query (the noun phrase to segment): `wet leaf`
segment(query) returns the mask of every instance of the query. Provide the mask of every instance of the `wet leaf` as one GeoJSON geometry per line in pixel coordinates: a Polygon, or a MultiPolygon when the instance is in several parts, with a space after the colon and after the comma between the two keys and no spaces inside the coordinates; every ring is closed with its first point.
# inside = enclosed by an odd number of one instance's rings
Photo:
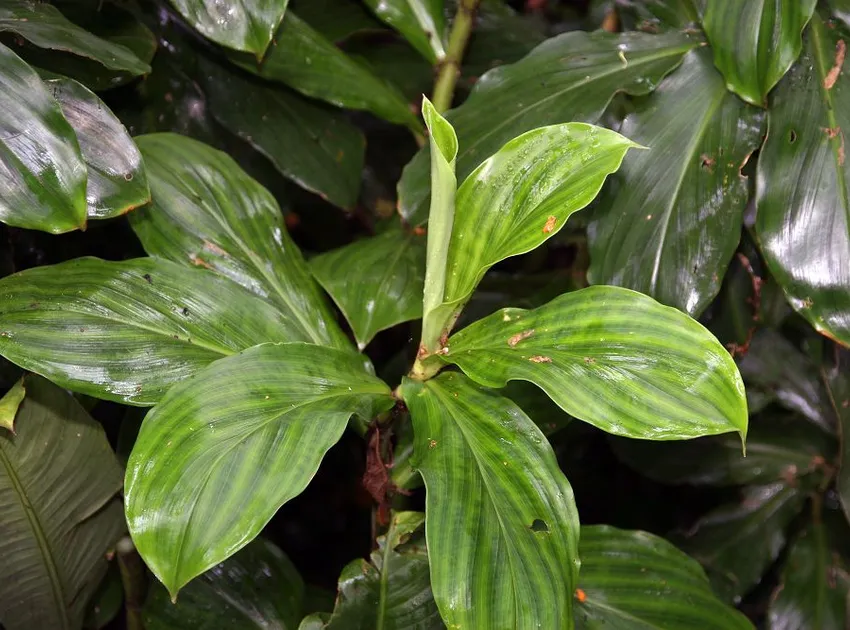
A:
{"type": "Polygon", "coordinates": [[[531,627],[572,628],[572,598],[578,571],[578,519],[572,492],[544,435],[518,407],[498,394],[482,390],[460,373],[446,373],[423,383],[405,379],[400,390],[412,416],[415,435],[415,464],[426,484],[426,531],[433,594],[446,625],[497,630],[531,627]],[[499,567],[494,572],[481,567],[499,567]]]}
{"type": "Polygon", "coordinates": [[[87,604],[107,570],[106,553],[125,530],[120,501],[115,498],[121,487],[121,469],[110,447],[103,430],[67,392],[37,376],[27,376],[26,383],[27,394],[19,409],[14,435],[0,432],[0,553],[3,560],[3,578],[0,582],[0,623],[8,630],[32,630],[38,628],[72,629],[81,627],[87,604]]]}
{"type": "Polygon", "coordinates": [[[681,439],[737,431],[744,439],[747,431],[747,411],[742,380],[729,354],[705,328],[676,309],[660,305],[652,299],[629,290],[612,287],[592,287],[562,295],[536,310],[503,309],[453,335],[441,360],[460,366],[472,379],[488,387],[502,387],[510,380],[527,380],[539,386],[566,412],[614,435],[660,440],[681,439]]]}
{"type": "Polygon", "coordinates": [[[715,64],[725,77],[728,87],[746,101],[759,106],[765,106],[768,93],[784,75],[796,60],[802,50],[802,32],[813,14],[817,0],[781,0],[777,2],[765,2],[758,0],[711,0],[707,3],[703,24],[714,54],[715,64]]]}
{"type": "Polygon", "coordinates": [[[623,123],[620,132],[651,150],[629,156],[600,198],[599,206],[588,229],[591,263],[587,277],[592,284],[612,284],[635,289],[697,317],[718,293],[726,269],[739,242],[743,213],[749,194],[746,179],[739,170],[761,141],[763,114],[728,92],[720,73],[713,67],[707,49],[688,52],[680,68],[664,80],[653,94],[642,101],[623,123]]]}
{"type": "Polygon", "coordinates": [[[387,32],[383,24],[374,17],[360,0],[293,0],[291,8],[295,10],[300,18],[327,39],[332,42],[339,43],[358,33],[367,32],[387,32]]]}
{"type": "Polygon", "coordinates": [[[626,0],[617,4],[618,10],[638,21],[636,26],[649,32],[655,32],[662,29],[683,29],[692,28],[700,25],[704,5],[708,0],[626,0]]]}
{"type": "Polygon", "coordinates": [[[305,340],[298,322],[234,283],[205,270],[192,269],[160,259],[143,258],[120,262],[111,262],[86,257],[51,266],[40,266],[0,279],[0,354],[28,370],[39,373],[64,387],[100,398],[142,406],[156,404],[170,386],[187,378],[211,362],[263,342],[305,340]]]}
{"type": "Polygon", "coordinates": [[[15,420],[20,406],[26,394],[26,390],[23,377],[5,393],[0,401],[0,426],[13,434],[15,431],[15,420]]]}
{"type": "Polygon", "coordinates": [[[832,361],[825,361],[820,370],[827,394],[832,415],[835,419],[840,439],[839,467],[836,480],[836,484],[839,498],[846,517],[850,523],[850,438],[850,382],[850,353],[846,350],[837,351],[832,361]]]}
{"type": "Polygon", "coordinates": [[[444,40],[446,29],[443,0],[364,0],[366,5],[382,20],[402,34],[410,44],[420,52],[431,64],[435,64],[444,58],[446,53],[444,40]]]}
{"type": "MultiPolygon", "coordinates": [[[[510,5],[500,0],[481,0],[476,11],[475,24],[462,61],[462,77],[476,82],[480,75],[498,66],[517,62],[545,40],[546,35],[541,25],[527,16],[518,14],[510,5]]],[[[456,0],[449,4],[455,9],[457,4],[456,0]]]]}
{"type": "Polygon", "coordinates": [[[301,343],[259,345],[210,365],[194,378],[175,385],[145,419],[128,462],[125,483],[125,510],[132,539],[148,567],[174,597],[189,581],[229,557],[253,539],[283,504],[302,492],[312,478],[327,450],[337,442],[353,413],[366,420],[394,405],[388,386],[364,370],[362,357],[346,351],[301,343]]]}

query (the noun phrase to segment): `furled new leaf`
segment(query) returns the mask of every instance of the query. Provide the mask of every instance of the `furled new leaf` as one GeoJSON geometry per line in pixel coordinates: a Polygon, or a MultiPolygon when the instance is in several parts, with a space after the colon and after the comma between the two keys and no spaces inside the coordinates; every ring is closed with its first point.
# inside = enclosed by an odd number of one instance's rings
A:
{"type": "Polygon", "coordinates": [[[350,348],[350,343],[339,328],[311,277],[301,254],[288,235],[277,203],[270,193],[241,169],[231,157],[200,142],[174,134],[151,134],[136,138],[145,161],[154,203],[130,214],[131,225],[149,254],[189,265],[212,269],[268,300],[298,326],[298,337],[280,340],[302,340],[342,348],[350,348]]]}
{"type": "Polygon", "coordinates": [[[460,373],[447,373],[425,382],[404,380],[401,393],[412,415],[415,437],[415,464],[426,484],[426,533],[434,599],[448,627],[501,629],[530,628],[572,629],[572,598],[578,571],[578,519],[572,492],[544,435],[516,405],[497,394],[479,388],[460,373]]]}
{"type": "Polygon", "coordinates": [[[230,556],[251,541],[284,503],[301,493],[314,475],[325,453],[340,437],[353,413],[365,419],[394,405],[388,386],[364,370],[361,357],[353,353],[309,344],[263,344],[217,362],[169,390],[163,400],[146,417],[127,465],[125,484],[126,515],[133,541],[149,568],[174,596],[187,582],[230,556]]]}
{"type": "Polygon", "coordinates": [[[709,52],[703,49],[688,53],[681,67],[667,78],[627,116],[620,130],[626,136],[651,148],[648,152],[630,155],[601,197],[599,207],[588,229],[591,264],[587,275],[591,283],[625,286],[644,293],[697,317],[719,291],[725,271],[739,241],[743,214],[749,196],[746,178],[739,171],[761,141],[763,112],[744,103],[727,91],[722,77],[712,65],[709,52]]]}
{"type": "MultiPolygon", "coordinates": [[[[459,107],[447,113],[446,117],[456,130],[459,143],[457,159],[457,177],[461,182],[485,160],[518,135],[538,127],[573,121],[597,123],[615,94],[621,92],[637,95],[649,93],[660,80],[680,63],[684,54],[700,42],[679,33],[656,35],[641,33],[611,34],[599,31],[594,33],[570,32],[546,41],[517,63],[496,68],[481,76],[469,98],[459,107]]],[[[426,222],[429,193],[429,152],[427,148],[419,152],[407,166],[399,183],[399,211],[411,225],[426,222]]]]}
{"type": "Polygon", "coordinates": [[[143,258],[120,262],[109,262],[93,258],[80,258],[56,265],[34,268],[0,279],[0,354],[24,368],[40,374],[69,389],[101,398],[138,405],[151,405],[158,402],[167,389],[213,361],[266,341],[308,341],[297,322],[241,287],[208,271],[188,268],[162,259],[143,258]]]}
{"type": "Polygon", "coordinates": [[[508,380],[528,380],[538,385],[566,412],[612,434],[647,439],[680,439],[737,431],[744,439],[747,429],[747,410],[742,381],[730,354],[704,327],[681,312],[635,292],[614,287],[591,287],[563,295],[535,310],[505,308],[452,335],[440,360],[458,365],[474,380],[489,387],[503,387],[508,380]]]}
{"type": "Polygon", "coordinates": [[[714,54],[715,64],[724,76],[729,89],[748,102],[760,106],[766,105],[767,94],[783,76],[797,59],[802,48],[802,32],[814,12],[817,0],[709,0],[702,23],[714,54]]]}
{"type": "Polygon", "coordinates": [[[840,22],[826,23],[815,13],[807,33],[803,54],[771,95],[767,139],[759,157],[756,184],[757,219],[755,229],[768,268],[783,288],[792,306],[820,332],[846,345],[850,344],[850,167],[845,161],[845,135],[850,128],[850,85],[843,68],[850,31],[840,22]]]}
{"type": "Polygon", "coordinates": [[[5,393],[0,401],[0,426],[14,434],[15,421],[19,408],[26,394],[24,379],[23,377],[5,393]]]}
{"type": "Polygon", "coordinates": [[[197,630],[201,628],[226,628],[230,630],[296,630],[301,619],[304,589],[303,581],[289,559],[271,542],[258,538],[231,557],[202,574],[183,589],[177,602],[173,603],[164,587],[158,584],[153,585],[145,603],[143,617],[146,630],[197,630]]]}
{"type": "Polygon", "coordinates": [[[437,64],[446,55],[444,36],[446,30],[444,14],[444,0],[363,0],[378,17],[401,33],[413,47],[417,49],[431,64],[437,64]]]}
{"type": "Polygon", "coordinates": [[[376,333],[400,323],[419,318],[422,313],[422,296],[425,261],[425,238],[395,225],[379,235],[364,239],[314,258],[309,263],[313,275],[334,300],[351,326],[360,349],[366,346],[376,333]]]}
{"type": "Polygon", "coordinates": [[[81,627],[87,604],[107,570],[106,554],[125,529],[120,502],[114,498],[121,488],[121,470],[101,426],[94,422],[71,395],[40,377],[29,375],[26,379],[26,396],[19,410],[14,435],[0,429],[0,556],[3,560],[3,576],[0,580],[0,624],[8,630],[58,629],[69,630],[81,627]]]}
{"type": "Polygon", "coordinates": [[[744,630],[752,628],[752,624],[740,613],[716,598],[700,565],[664,539],[642,531],[626,531],[607,526],[583,526],[581,530],[580,552],[582,565],[578,584],[585,598],[574,606],[577,630],[606,630],[612,628],[682,630],[744,630]]]}

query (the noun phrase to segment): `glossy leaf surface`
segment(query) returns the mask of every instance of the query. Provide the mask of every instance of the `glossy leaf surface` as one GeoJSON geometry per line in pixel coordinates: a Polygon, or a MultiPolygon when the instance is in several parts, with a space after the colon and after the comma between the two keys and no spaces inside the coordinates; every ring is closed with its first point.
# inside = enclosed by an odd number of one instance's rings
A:
{"type": "Polygon", "coordinates": [[[850,522],[850,438],[850,392],[850,351],[842,350],[835,354],[833,361],[825,362],[820,371],[827,392],[830,409],[836,422],[840,443],[839,466],[836,478],[836,485],[841,505],[848,522],[850,522]]]}
{"type": "Polygon", "coordinates": [[[364,0],[367,6],[382,20],[400,32],[411,45],[415,48],[432,64],[439,62],[445,55],[444,32],[445,34],[444,0],[364,0]]]}
{"type": "Polygon", "coordinates": [[[848,187],[850,168],[845,159],[845,130],[850,129],[850,83],[842,70],[850,31],[840,23],[826,25],[817,14],[812,19],[801,58],[772,94],[767,139],[759,157],[756,185],[757,220],[755,227],[762,251],[770,271],[782,286],[792,306],[820,332],[846,345],[850,343],[850,194],[848,187]]]}
{"type": "Polygon", "coordinates": [[[817,0],[708,0],[702,24],[711,44],[716,66],[723,74],[730,89],[748,102],[760,106],[766,105],[767,94],[783,76],[797,59],[802,47],[802,33],[814,11],[817,0]]]}
{"type": "Polygon", "coordinates": [[[400,227],[395,226],[376,236],[362,239],[344,247],[313,258],[310,262],[310,269],[318,281],[331,296],[350,324],[361,349],[366,346],[376,333],[400,323],[421,317],[425,259],[425,239],[400,227]]]}
{"type": "Polygon", "coordinates": [[[236,284],[203,270],[192,269],[163,260],[146,258],[113,263],[93,258],[80,258],[56,265],[34,268],[0,279],[0,354],[28,370],[36,372],[69,389],[97,397],[137,405],[150,405],[158,402],[167,389],[217,359],[263,342],[304,340],[297,323],[236,284]]]}
{"type": "Polygon", "coordinates": [[[86,169],[74,130],[64,117],[59,106],[34,70],[8,48],[0,44],[0,220],[10,225],[56,233],[67,232],[86,226],[86,169]]]}
{"type": "Polygon", "coordinates": [[[222,125],[247,142],[270,160],[280,172],[300,185],[336,205],[349,210],[353,209],[358,198],[366,142],[361,132],[340,113],[310,101],[286,88],[247,80],[208,62],[201,62],[200,67],[205,90],[213,115],[222,125]]]}
{"type": "Polygon", "coordinates": [[[131,214],[131,225],[149,254],[189,265],[211,269],[242,285],[276,306],[287,318],[297,323],[298,336],[286,340],[301,340],[343,348],[351,347],[349,342],[337,325],[311,277],[301,254],[288,235],[277,203],[271,194],[243,171],[231,157],[204,144],[176,134],[150,134],[136,139],[144,157],[154,203],[131,214]]]}
{"type": "Polygon", "coordinates": [[[59,104],[65,118],[74,130],[87,171],[86,201],[88,218],[105,219],[124,214],[150,201],[150,193],[140,153],[128,132],[118,119],[95,94],[78,82],[67,78],[50,78],[45,82],[48,90],[59,104]]]}
{"type": "Polygon", "coordinates": [[[192,579],[227,558],[251,541],[285,502],[301,493],[314,475],[326,451],[337,442],[353,413],[365,419],[394,405],[388,386],[364,370],[362,358],[352,353],[308,344],[263,344],[212,364],[193,378],[176,385],[146,417],[127,465],[125,484],[126,515],[132,537],[147,565],[173,596],[192,579]]]}
{"type": "Polygon", "coordinates": [[[195,630],[203,628],[227,628],[231,630],[296,630],[301,617],[304,585],[300,575],[287,557],[273,543],[258,538],[234,555],[203,574],[183,589],[176,604],[172,603],[166,589],[158,584],[153,584],[144,607],[143,617],[146,630],[195,630]]]}
{"type": "Polygon", "coordinates": [[[405,379],[401,393],[411,413],[414,428],[415,464],[426,484],[426,532],[433,593],[446,625],[497,630],[531,627],[572,628],[572,597],[578,571],[578,518],[571,489],[542,433],[516,405],[495,393],[479,388],[460,373],[446,373],[423,383],[405,379]]]}
{"type": "Polygon", "coordinates": [[[763,113],[747,105],[726,90],[723,79],[711,63],[710,54],[704,49],[688,53],[680,68],[664,80],[650,97],[641,102],[623,123],[620,132],[651,150],[630,155],[601,197],[599,207],[588,229],[591,263],[587,276],[592,284],[613,284],[638,290],[697,317],[719,291],[724,273],[739,241],[743,213],[748,197],[748,186],[739,169],[761,142],[763,113]]]}
{"type": "Polygon", "coordinates": [[[622,530],[607,526],[583,526],[581,530],[580,552],[582,561],[579,585],[586,599],[575,605],[576,629],[581,630],[600,630],[614,628],[627,628],[635,630],[740,630],[751,629],[752,625],[743,615],[716,598],[704,573],[698,563],[664,539],[645,532],[622,530]]]}
{"type": "Polygon", "coordinates": [[[525,380],[537,384],[566,412],[612,434],[645,439],[680,439],[737,431],[745,438],[747,429],[747,409],[740,375],[729,354],[705,328],[676,309],[662,306],[647,296],[615,287],[591,287],[563,295],[535,310],[505,308],[452,335],[442,360],[459,365],[471,378],[488,387],[503,387],[508,380],[525,380]]]}
{"type": "MultiPolygon", "coordinates": [[[[597,123],[616,92],[646,94],[681,62],[682,56],[699,42],[678,33],[655,35],[632,33],[614,35],[600,31],[595,33],[571,32],[547,40],[518,62],[489,71],[478,80],[465,104],[445,114],[458,136],[457,175],[461,182],[485,160],[518,135],[539,127],[572,121],[597,123]],[[623,64],[621,53],[628,62],[623,64]]],[[[406,167],[399,185],[399,212],[411,224],[423,224],[427,218],[429,190],[429,158],[427,149],[422,149],[406,167]]]]}
{"type": "Polygon", "coordinates": [[[0,428],[0,555],[3,559],[3,577],[0,581],[0,623],[8,630],[32,630],[37,628],[69,630],[81,627],[87,603],[107,570],[106,554],[125,529],[120,502],[114,498],[121,488],[121,470],[101,426],[94,422],[71,395],[40,377],[29,375],[26,379],[26,397],[20,407],[14,435],[0,428]]]}
{"type": "Polygon", "coordinates": [[[171,4],[177,9],[193,28],[211,40],[228,48],[253,53],[259,60],[266,50],[273,38],[286,10],[289,0],[232,0],[228,2],[217,0],[171,0],[171,4]]]}
{"type": "Polygon", "coordinates": [[[15,419],[21,403],[26,395],[26,391],[23,377],[6,392],[0,400],[0,427],[14,434],[15,419]]]}

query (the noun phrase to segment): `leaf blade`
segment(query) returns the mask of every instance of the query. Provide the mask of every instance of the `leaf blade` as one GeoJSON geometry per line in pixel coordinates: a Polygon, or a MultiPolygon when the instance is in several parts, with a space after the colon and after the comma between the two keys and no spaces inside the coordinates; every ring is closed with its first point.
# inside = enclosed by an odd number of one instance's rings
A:
{"type": "Polygon", "coordinates": [[[444,36],[446,30],[444,14],[444,0],[365,0],[365,4],[371,9],[376,16],[402,34],[409,43],[433,65],[446,56],[444,36]]]}

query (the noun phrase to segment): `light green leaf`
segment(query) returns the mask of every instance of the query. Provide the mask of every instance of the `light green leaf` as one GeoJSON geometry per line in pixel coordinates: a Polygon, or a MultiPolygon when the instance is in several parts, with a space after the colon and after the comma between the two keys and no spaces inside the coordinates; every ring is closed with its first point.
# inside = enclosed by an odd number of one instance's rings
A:
{"type": "Polygon", "coordinates": [[[506,308],[461,330],[451,337],[441,360],[460,366],[471,378],[488,387],[502,387],[510,380],[526,380],[537,384],[566,412],[612,434],[636,438],[662,440],[681,439],[736,431],[745,439],[747,428],[747,409],[742,380],[728,351],[701,325],[674,308],[666,307],[639,293],[614,287],[591,287],[563,295],[543,306],[533,310],[506,308]]]}
{"type": "Polygon", "coordinates": [[[444,622],[450,627],[514,630],[520,628],[572,629],[572,596],[578,572],[578,518],[571,489],[542,433],[516,405],[495,393],[478,388],[462,374],[447,373],[425,382],[404,380],[400,393],[411,412],[415,435],[415,463],[426,484],[426,532],[433,593],[444,622]]]}
{"type": "Polygon", "coordinates": [[[189,630],[225,628],[229,630],[296,630],[301,617],[304,592],[304,585],[301,577],[289,559],[273,543],[258,538],[231,557],[203,574],[183,589],[177,602],[173,604],[164,586],[153,584],[144,606],[143,617],[145,630],[189,630]]]}
{"type": "MultiPolygon", "coordinates": [[[[461,182],[485,160],[518,135],[538,127],[574,121],[596,124],[616,93],[647,94],[666,75],[678,66],[686,52],[700,42],[679,33],[656,35],[641,33],[610,34],[600,31],[595,33],[571,32],[547,40],[517,63],[496,68],[481,77],[467,100],[459,107],[447,113],[446,118],[455,128],[459,144],[457,159],[457,177],[461,182]]],[[[429,187],[429,151],[426,147],[405,168],[398,188],[400,213],[410,224],[423,224],[427,218],[429,187]]]]}
{"type": "Polygon", "coordinates": [[[27,394],[18,412],[15,435],[0,430],[0,556],[3,560],[3,576],[0,580],[0,623],[8,630],[73,630],[81,627],[87,604],[107,570],[106,554],[125,530],[120,501],[114,497],[121,488],[121,470],[102,429],[67,392],[37,376],[27,376],[26,381],[27,394]]]}
{"type": "Polygon", "coordinates": [[[284,503],[301,493],[314,475],[326,451],[337,442],[353,413],[365,419],[394,405],[388,386],[363,370],[362,358],[353,353],[302,343],[260,345],[209,365],[195,377],[175,385],[146,417],[128,462],[125,483],[125,509],[131,536],[147,565],[174,597],[187,582],[227,558],[251,541],[284,503]]]}
{"type": "Polygon", "coordinates": [[[157,403],[168,388],[215,360],[264,342],[305,340],[297,322],[237,285],[208,271],[192,269],[163,260],[146,258],[113,263],[93,258],[80,258],[56,265],[37,267],[0,279],[0,354],[24,368],[42,375],[67,388],[96,397],[142,406],[157,403]]]}
{"type": "Polygon", "coordinates": [[[8,48],[0,44],[0,220],[12,226],[42,230],[56,234],[86,227],[86,169],[74,130],[64,117],[59,106],[34,70],[8,48]]]}
{"type": "Polygon", "coordinates": [[[425,251],[424,238],[397,225],[376,236],[362,239],[342,248],[315,257],[310,262],[310,269],[320,284],[331,296],[350,324],[360,349],[364,348],[378,332],[400,323],[421,317],[425,251]]]}
{"type": "Polygon", "coordinates": [[[446,28],[444,14],[444,0],[364,0],[366,4],[378,17],[401,33],[409,43],[421,53],[433,66],[445,57],[446,52],[444,39],[446,28]]]}
{"type": "Polygon", "coordinates": [[[753,627],[746,617],[716,598],[700,565],[664,539],[645,532],[622,530],[607,526],[583,526],[581,530],[580,554],[583,562],[578,582],[585,601],[576,604],[574,613],[577,630],[606,630],[614,628],[638,630],[745,630],[753,627]]]}
{"type": "Polygon", "coordinates": [[[746,104],[728,91],[706,48],[689,52],[678,70],[663,81],[652,95],[642,101],[625,119],[619,131],[636,142],[646,145],[652,150],[631,155],[603,193],[588,232],[591,264],[587,276],[592,284],[614,284],[646,293],[664,304],[677,307],[695,317],[703,311],[719,291],[727,267],[739,241],[744,209],[749,197],[748,183],[739,170],[762,141],[763,112],[746,104]]]}
{"type": "Polygon", "coordinates": [[[15,431],[15,420],[20,406],[26,394],[26,390],[23,377],[5,393],[0,401],[0,426],[13,434],[15,431]]]}
{"type": "Polygon", "coordinates": [[[277,203],[270,193],[241,169],[231,157],[200,142],[174,134],[152,134],[135,138],[144,157],[154,203],[130,214],[131,225],[149,254],[189,265],[211,269],[231,279],[272,303],[299,328],[298,336],[279,340],[290,341],[302,340],[342,348],[350,348],[350,343],[336,323],[313,280],[299,251],[288,235],[277,203]]]}
{"type": "Polygon", "coordinates": [[[728,87],[746,101],[759,106],[765,106],[768,93],[783,76],[797,59],[802,49],[802,32],[812,16],[818,0],[708,0],[702,24],[713,49],[715,64],[724,76],[728,87]]]}

